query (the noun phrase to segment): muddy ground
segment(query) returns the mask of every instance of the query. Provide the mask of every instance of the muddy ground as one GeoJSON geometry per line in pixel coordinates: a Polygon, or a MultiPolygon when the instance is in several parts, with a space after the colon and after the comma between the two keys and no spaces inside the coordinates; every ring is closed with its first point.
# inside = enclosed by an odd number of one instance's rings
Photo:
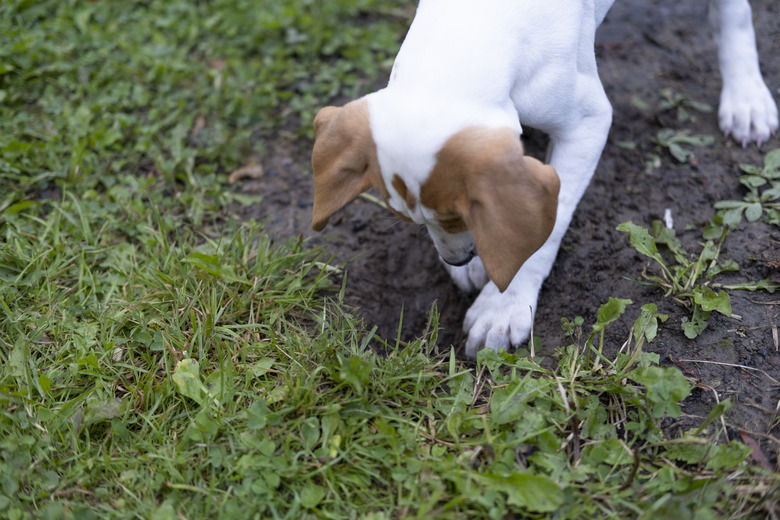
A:
{"type": "MultiPolygon", "coordinates": [[[[714,313],[705,332],[694,341],[684,337],[680,322],[691,313],[657,289],[636,283],[648,261],[629,247],[627,235],[614,229],[627,219],[647,227],[669,207],[679,236],[688,250],[698,252],[702,225],[714,216],[713,203],[745,196],[738,181],[739,163],[762,164],[764,152],[780,147],[778,135],[759,150],[754,144],[745,149],[720,134],[716,114],[690,110],[691,120],[679,122],[677,111],[659,108],[664,88],[717,108],[720,86],[715,49],[706,20],[706,2],[678,2],[674,0],[618,0],[597,34],[597,52],[601,77],[615,110],[612,131],[595,177],[579,206],[552,271],[542,290],[534,332],[543,342],[542,355],[550,355],[568,340],[561,333],[561,317],[583,316],[586,324],[594,322],[597,308],[611,296],[635,301],[626,318],[613,326],[609,348],[613,353],[626,337],[641,304],[654,303],[670,317],[648,350],[659,353],[666,364],[677,364],[698,387],[685,402],[683,417],[667,424],[672,433],[705,417],[717,399],[732,399],[735,405],[728,418],[732,437],[742,430],[756,440],[775,466],[780,446],[777,412],[780,401],[780,354],[775,333],[780,323],[780,293],[731,291],[732,311],[743,318],[733,319],[714,313]],[[713,146],[693,149],[696,158],[682,164],[650,141],[663,127],[716,136],[713,146]],[[653,168],[649,163],[652,152],[660,154],[660,164],[653,168]]],[[[347,262],[346,302],[384,337],[395,338],[403,308],[402,339],[413,339],[425,329],[431,305],[436,302],[441,315],[439,347],[463,352],[461,321],[474,296],[463,294],[450,282],[425,231],[401,221],[371,202],[359,199],[337,214],[321,235],[309,231],[312,197],[310,158],[311,142],[278,138],[260,159],[266,173],[259,179],[243,181],[239,189],[264,196],[262,203],[241,211],[241,217],[268,221],[267,229],[281,238],[302,235],[334,252],[337,262],[347,262]]],[[[726,239],[722,256],[737,261],[741,271],[717,276],[715,282],[726,283],[780,277],[770,262],[780,260],[780,229],[763,223],[744,224],[726,239]]],[[[780,6],[774,0],[753,0],[754,18],[763,73],[777,101],[780,96],[780,6]]],[[[542,155],[544,136],[532,131],[525,144],[531,153],[542,155]]]]}

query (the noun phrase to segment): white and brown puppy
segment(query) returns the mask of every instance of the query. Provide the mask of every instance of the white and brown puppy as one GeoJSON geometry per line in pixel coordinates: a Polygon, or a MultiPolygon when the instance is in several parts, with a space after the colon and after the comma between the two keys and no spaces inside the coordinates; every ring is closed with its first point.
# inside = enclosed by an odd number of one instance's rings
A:
{"type": "MultiPolygon", "coordinates": [[[[397,57],[387,87],[343,106],[323,108],[314,120],[316,139],[312,156],[315,190],[312,227],[322,231],[332,214],[371,186],[379,190],[394,213],[426,227],[455,282],[464,290],[482,290],[467,314],[463,328],[468,332],[466,354],[472,358],[481,346],[497,349],[519,344],[529,335],[541,285],[549,272],[573,213],[594,172],[608,135],[612,112],[598,75],[594,51],[594,34],[613,0],[546,0],[421,0],[414,20],[397,57]],[[520,140],[523,124],[549,133],[548,166],[524,154],[520,140]]],[[[721,128],[741,142],[767,140],[779,125],[776,105],[760,74],[749,5],[746,0],[712,0],[710,16],[716,31],[723,82],[720,112],[721,128]]]]}

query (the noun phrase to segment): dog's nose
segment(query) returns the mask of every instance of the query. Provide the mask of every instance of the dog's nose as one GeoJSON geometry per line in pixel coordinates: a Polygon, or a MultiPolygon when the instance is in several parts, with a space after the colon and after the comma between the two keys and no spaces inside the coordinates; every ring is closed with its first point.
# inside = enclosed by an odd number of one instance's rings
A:
{"type": "Polygon", "coordinates": [[[441,257],[447,264],[457,267],[465,265],[469,263],[477,253],[473,250],[470,250],[465,257],[459,259],[453,260],[447,258],[441,257]]]}

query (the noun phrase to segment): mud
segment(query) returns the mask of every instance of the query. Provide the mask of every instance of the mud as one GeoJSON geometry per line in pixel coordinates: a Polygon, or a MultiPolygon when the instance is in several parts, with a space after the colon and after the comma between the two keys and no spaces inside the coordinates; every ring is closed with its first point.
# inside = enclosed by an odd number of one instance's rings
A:
{"type": "MultiPolygon", "coordinates": [[[[597,53],[601,77],[614,108],[614,121],[609,140],[593,180],[579,206],[552,271],[543,287],[533,333],[542,340],[541,356],[552,356],[555,347],[569,343],[561,331],[561,317],[583,316],[586,324],[594,322],[597,308],[611,296],[634,300],[626,318],[612,325],[608,349],[613,352],[623,343],[642,303],[655,303],[669,318],[647,350],[659,353],[664,363],[677,365],[697,387],[684,404],[684,415],[666,425],[672,431],[687,428],[703,419],[717,400],[731,399],[736,404],[727,417],[730,435],[738,437],[740,430],[757,440],[773,464],[777,464],[780,434],[777,415],[780,404],[780,356],[776,335],[780,320],[780,293],[730,291],[735,319],[713,313],[706,331],[693,341],[684,337],[680,323],[691,313],[657,288],[636,283],[648,261],[629,247],[627,235],[614,229],[627,219],[646,227],[671,209],[675,228],[687,251],[699,251],[701,227],[713,217],[715,201],[742,198],[745,192],[738,182],[740,163],[762,165],[764,152],[780,147],[778,135],[762,147],[743,147],[719,134],[716,115],[720,86],[715,47],[706,20],[706,2],[618,0],[597,34],[597,53]],[[682,164],[650,140],[663,128],[688,129],[690,133],[716,136],[712,146],[692,148],[696,157],[682,164]],[[679,122],[677,110],[660,107],[664,88],[713,107],[712,114],[688,109],[691,120],[679,122]],[[652,153],[660,155],[660,164],[652,168],[652,153]]],[[[259,159],[265,170],[264,177],[239,183],[236,189],[265,196],[259,205],[236,210],[243,219],[267,220],[266,229],[282,238],[301,235],[335,255],[334,263],[346,263],[346,301],[382,337],[395,338],[400,327],[401,340],[413,339],[424,331],[434,301],[440,313],[439,347],[463,352],[461,321],[474,296],[461,293],[446,275],[424,230],[400,220],[370,201],[359,199],[336,214],[322,234],[310,232],[312,185],[309,161],[311,141],[280,138],[266,144],[266,153],[259,159]]],[[[727,237],[721,254],[739,263],[740,271],[719,275],[714,281],[723,284],[780,277],[772,261],[780,261],[780,228],[761,223],[744,223],[727,237]]],[[[752,1],[762,71],[777,101],[780,95],[780,6],[771,0],[752,1]]],[[[544,136],[532,131],[525,142],[531,153],[542,155],[544,136]]]]}

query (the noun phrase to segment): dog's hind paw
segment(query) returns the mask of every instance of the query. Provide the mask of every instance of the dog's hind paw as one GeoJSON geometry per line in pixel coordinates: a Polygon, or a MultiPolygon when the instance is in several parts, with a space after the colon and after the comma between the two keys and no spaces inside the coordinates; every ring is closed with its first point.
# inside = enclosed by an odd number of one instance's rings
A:
{"type": "Polygon", "coordinates": [[[482,263],[481,259],[477,256],[472,259],[469,263],[463,266],[453,266],[442,261],[442,263],[456,285],[463,291],[469,293],[477,291],[483,288],[489,281],[489,279],[482,263]]]}
{"type": "Polygon", "coordinates": [[[518,289],[511,287],[501,294],[496,286],[491,281],[485,287],[466,314],[464,321],[464,330],[468,335],[466,346],[466,356],[474,360],[478,350],[482,348],[490,348],[496,351],[502,348],[508,349],[512,346],[516,347],[529,337],[532,327],[538,296],[538,288],[524,287],[518,289]]]}
{"type": "Polygon", "coordinates": [[[773,135],[778,127],[778,110],[774,100],[768,88],[760,77],[755,78],[745,77],[724,86],[721,96],[719,111],[719,119],[720,127],[726,136],[730,135],[744,147],[750,142],[756,142],[759,146],[773,135]]]}

